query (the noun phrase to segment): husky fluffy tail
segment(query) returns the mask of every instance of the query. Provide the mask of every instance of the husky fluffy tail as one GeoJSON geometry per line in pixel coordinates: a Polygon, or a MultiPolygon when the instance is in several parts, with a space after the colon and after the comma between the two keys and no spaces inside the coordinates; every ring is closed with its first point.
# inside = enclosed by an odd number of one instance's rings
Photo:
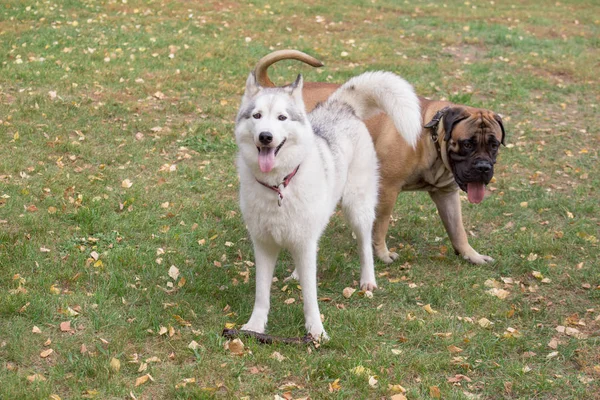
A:
{"type": "Polygon", "coordinates": [[[420,135],[422,128],[421,122],[420,103],[411,85],[401,77],[391,72],[377,71],[364,73],[350,79],[331,95],[328,101],[339,101],[350,105],[361,120],[367,119],[379,113],[384,112],[392,119],[397,130],[402,137],[414,148],[420,135]]]}

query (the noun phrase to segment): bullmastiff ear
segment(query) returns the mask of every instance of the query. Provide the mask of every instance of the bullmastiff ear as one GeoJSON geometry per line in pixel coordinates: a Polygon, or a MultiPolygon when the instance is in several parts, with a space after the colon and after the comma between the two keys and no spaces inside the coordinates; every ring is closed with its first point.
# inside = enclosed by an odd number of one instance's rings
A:
{"type": "Polygon", "coordinates": [[[494,114],[494,118],[498,123],[500,126],[502,132],[501,143],[503,145],[505,145],[505,131],[502,120],[501,116],[497,114],[494,114]]]}
{"type": "Polygon", "coordinates": [[[445,134],[444,140],[447,142],[450,140],[453,128],[459,122],[469,117],[470,115],[464,108],[460,107],[450,107],[446,112],[443,118],[443,122],[445,134]]]}

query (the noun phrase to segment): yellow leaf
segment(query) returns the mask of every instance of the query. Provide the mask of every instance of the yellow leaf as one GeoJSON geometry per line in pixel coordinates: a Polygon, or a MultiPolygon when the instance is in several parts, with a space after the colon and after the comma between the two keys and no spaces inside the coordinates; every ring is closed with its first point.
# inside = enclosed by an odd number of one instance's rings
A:
{"type": "Polygon", "coordinates": [[[181,278],[178,282],[178,287],[182,287],[186,284],[186,280],[185,277],[181,277],[181,278]]]}
{"type": "Polygon", "coordinates": [[[483,328],[487,328],[491,326],[493,323],[485,317],[478,320],[478,324],[483,328]]]}
{"type": "Polygon", "coordinates": [[[399,393],[390,397],[390,400],[407,400],[406,396],[403,394],[399,393]]]}
{"type": "Polygon", "coordinates": [[[339,378],[334,381],[335,382],[329,383],[329,392],[333,392],[338,391],[341,389],[341,386],[339,382],[340,380],[339,378]]]}
{"type": "Polygon", "coordinates": [[[394,385],[388,384],[388,388],[391,392],[398,393],[406,393],[406,389],[402,386],[398,384],[394,385]]]}
{"type": "Polygon", "coordinates": [[[160,326],[158,334],[161,336],[166,334],[167,332],[168,334],[168,329],[166,327],[162,326],[160,326]]]}
{"type": "Polygon", "coordinates": [[[193,325],[189,322],[183,319],[181,316],[177,315],[173,315],[173,318],[182,326],[190,326],[193,325]]]}
{"type": "Polygon", "coordinates": [[[438,399],[441,398],[441,393],[439,387],[435,386],[430,386],[430,397],[438,399]]]}
{"type": "Polygon", "coordinates": [[[59,396],[55,394],[51,394],[49,397],[50,400],[61,400],[60,396],[59,396]]]}
{"type": "Polygon", "coordinates": [[[124,188],[128,188],[132,187],[133,183],[128,179],[126,179],[122,181],[121,187],[124,188]]]}
{"type": "Polygon", "coordinates": [[[49,206],[47,210],[49,214],[56,214],[57,210],[57,208],[52,206],[49,206]]]}
{"type": "Polygon", "coordinates": [[[235,328],[236,324],[234,323],[225,323],[225,328],[227,329],[231,329],[235,328]]]}
{"type": "Polygon", "coordinates": [[[432,309],[430,305],[431,304],[428,304],[422,307],[426,312],[430,314],[435,314],[439,312],[437,311],[432,309]]]}
{"type": "Polygon", "coordinates": [[[135,382],[135,387],[137,387],[143,384],[147,383],[150,378],[150,376],[149,374],[145,374],[145,375],[138,377],[135,382]]]}
{"type": "Polygon", "coordinates": [[[115,372],[119,372],[121,367],[120,361],[117,359],[113,357],[110,361],[110,368],[115,372]]]}

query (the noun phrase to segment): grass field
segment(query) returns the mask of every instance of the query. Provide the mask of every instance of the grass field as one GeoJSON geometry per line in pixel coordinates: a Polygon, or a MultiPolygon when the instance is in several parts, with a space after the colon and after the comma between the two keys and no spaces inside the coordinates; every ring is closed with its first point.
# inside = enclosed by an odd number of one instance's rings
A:
{"type": "MultiPolygon", "coordinates": [[[[86,0],[34,1],[4,0],[0,7],[0,399],[201,399],[205,398],[418,399],[600,399],[600,173],[598,153],[600,146],[600,4],[596,1],[442,1],[346,0],[285,2],[86,0]],[[248,72],[262,55],[282,47],[303,50],[327,63],[319,70],[291,62],[278,63],[270,74],[277,84],[289,83],[300,71],[307,81],[341,82],[365,70],[382,69],[397,72],[412,83],[420,95],[492,109],[504,116],[508,145],[501,150],[490,195],[478,206],[463,202],[464,219],[473,248],[498,260],[493,265],[471,266],[455,255],[432,203],[424,192],[401,194],[387,243],[401,255],[393,265],[376,264],[380,288],[371,298],[341,295],[345,287],[357,287],[358,255],[350,231],[340,215],[335,215],[321,242],[319,257],[320,306],[331,341],[323,346],[263,345],[245,338],[243,355],[232,355],[220,333],[229,323],[238,327],[248,320],[255,296],[252,246],[239,213],[233,122],[248,72]]],[[[304,335],[300,289],[282,280],[294,267],[286,254],[277,265],[269,332],[282,337],[304,335]]]]}

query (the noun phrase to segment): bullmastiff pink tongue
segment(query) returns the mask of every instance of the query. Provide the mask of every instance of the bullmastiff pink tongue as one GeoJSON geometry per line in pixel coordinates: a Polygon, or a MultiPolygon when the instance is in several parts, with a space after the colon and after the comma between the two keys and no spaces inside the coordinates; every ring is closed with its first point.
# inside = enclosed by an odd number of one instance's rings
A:
{"type": "Polygon", "coordinates": [[[485,193],[485,185],[482,183],[477,183],[473,182],[467,184],[467,190],[468,200],[472,203],[478,204],[484,199],[485,193]]]}
{"type": "Polygon", "coordinates": [[[265,173],[269,172],[273,169],[275,157],[275,148],[264,147],[260,147],[258,159],[259,163],[260,170],[265,173]]]}

